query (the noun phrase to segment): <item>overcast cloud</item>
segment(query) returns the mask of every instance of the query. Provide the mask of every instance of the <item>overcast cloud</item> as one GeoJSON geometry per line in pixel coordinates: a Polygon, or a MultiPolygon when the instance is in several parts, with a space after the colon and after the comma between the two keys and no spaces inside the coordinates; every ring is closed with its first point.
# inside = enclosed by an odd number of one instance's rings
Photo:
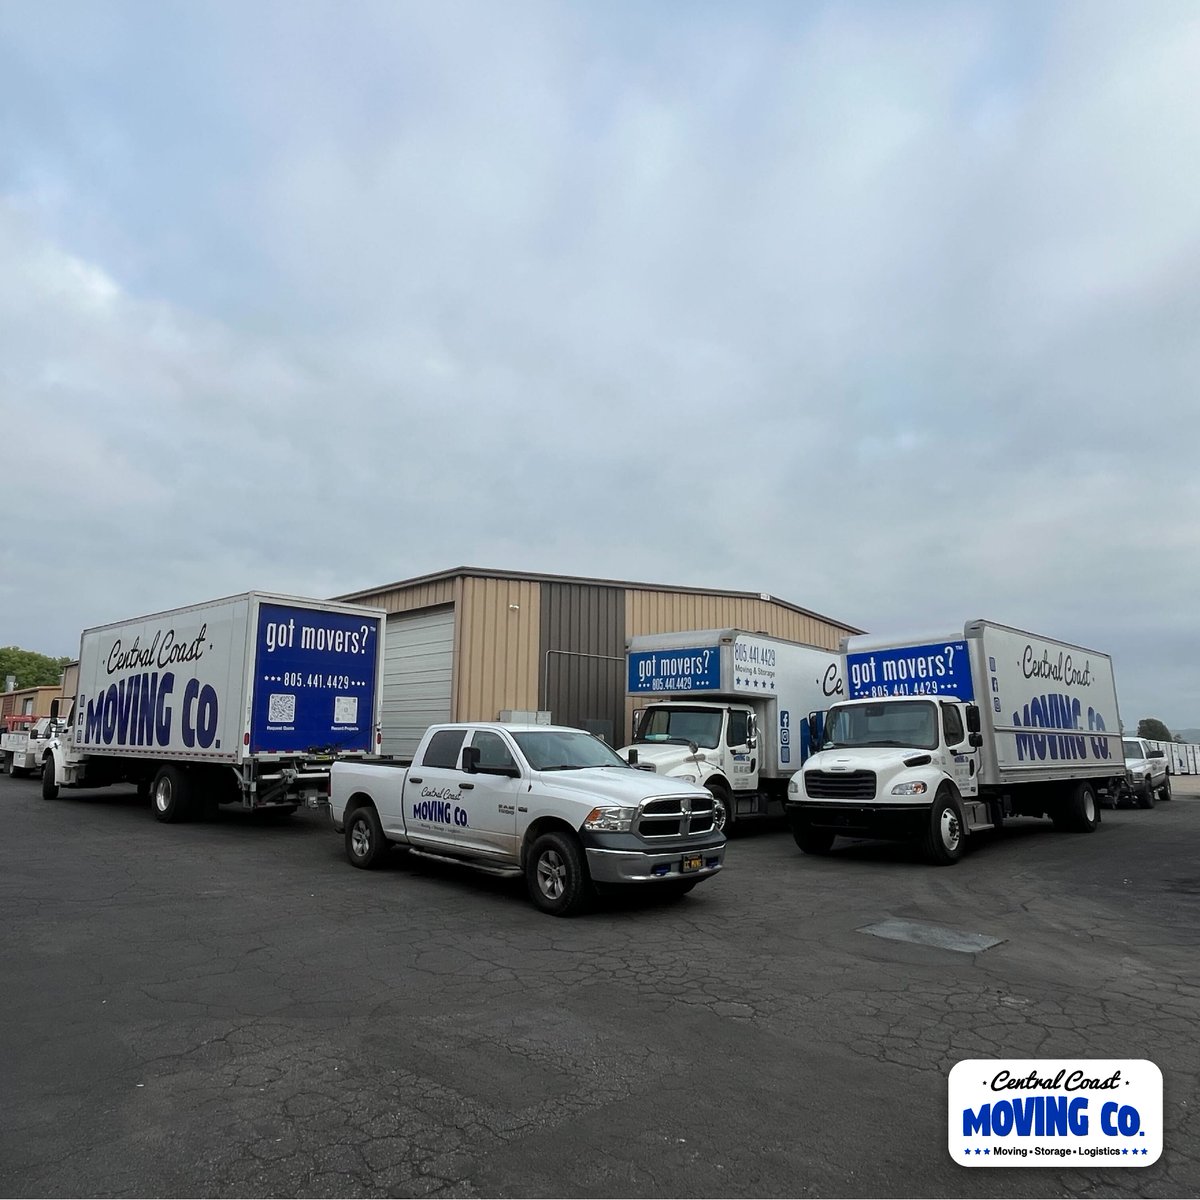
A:
{"type": "Polygon", "coordinates": [[[950,628],[979,615],[1112,652],[1123,716],[1200,727],[1200,400],[1200,9],[1190,4],[358,3],[68,4],[15,0],[0,7],[0,408],[6,517],[0,548],[0,643],[73,656],[83,627],[253,588],[322,597],[464,564],[770,593],[869,630],[950,628]]]}

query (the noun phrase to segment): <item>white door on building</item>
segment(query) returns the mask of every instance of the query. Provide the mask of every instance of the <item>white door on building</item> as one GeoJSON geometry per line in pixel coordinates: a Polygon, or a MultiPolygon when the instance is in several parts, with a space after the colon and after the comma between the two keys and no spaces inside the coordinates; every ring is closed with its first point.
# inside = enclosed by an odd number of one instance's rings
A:
{"type": "Polygon", "coordinates": [[[388,615],[384,661],[382,721],[382,753],[407,758],[412,757],[427,726],[451,720],[452,707],[453,651],[455,622],[453,606],[423,612],[388,615]]]}

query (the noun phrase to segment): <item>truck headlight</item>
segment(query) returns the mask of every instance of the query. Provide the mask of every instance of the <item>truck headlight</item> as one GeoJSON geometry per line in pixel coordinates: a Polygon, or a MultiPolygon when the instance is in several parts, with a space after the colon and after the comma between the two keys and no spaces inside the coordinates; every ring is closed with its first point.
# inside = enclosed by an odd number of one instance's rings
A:
{"type": "Polygon", "coordinates": [[[921,795],[926,793],[928,789],[926,783],[922,781],[912,781],[910,782],[897,784],[892,787],[891,794],[896,795],[921,795]]]}
{"type": "Polygon", "coordinates": [[[589,813],[583,824],[585,830],[601,832],[629,832],[636,809],[628,807],[596,807],[589,813]]]}
{"type": "Polygon", "coordinates": [[[799,794],[800,790],[797,778],[794,775],[789,782],[787,791],[791,795],[795,795],[799,794]]]}

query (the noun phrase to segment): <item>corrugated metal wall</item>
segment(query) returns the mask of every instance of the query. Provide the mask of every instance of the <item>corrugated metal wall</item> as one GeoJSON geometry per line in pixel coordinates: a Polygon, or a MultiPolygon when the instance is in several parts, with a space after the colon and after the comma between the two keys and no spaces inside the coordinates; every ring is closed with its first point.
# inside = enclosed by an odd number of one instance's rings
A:
{"type": "Polygon", "coordinates": [[[455,603],[457,579],[442,579],[409,587],[397,587],[376,592],[356,594],[354,603],[382,608],[390,613],[400,612],[455,603]]]}
{"type": "Polygon", "coordinates": [[[627,636],[699,629],[732,628],[765,633],[792,641],[836,650],[842,637],[854,630],[760,599],[665,591],[626,589],[625,625],[627,636]]]}
{"type": "Polygon", "coordinates": [[[507,578],[490,572],[478,575],[466,574],[391,586],[353,595],[354,602],[375,605],[395,614],[452,605],[455,612],[452,720],[495,720],[502,710],[550,710],[555,721],[594,730],[620,746],[628,741],[634,702],[627,700],[624,661],[626,638],[633,635],[694,629],[739,628],[833,649],[851,628],[791,609],[783,604],[756,598],[632,587],[619,582],[558,580],[552,577],[507,578]]]}
{"type": "Polygon", "coordinates": [[[624,744],[625,642],[625,595],[622,587],[589,584],[543,582],[541,588],[540,668],[541,672],[540,707],[551,711],[554,723],[573,725],[596,732],[617,746],[624,744]]]}
{"type": "Polygon", "coordinates": [[[503,709],[534,710],[538,708],[538,652],[541,624],[541,585],[535,581],[472,577],[463,577],[457,634],[455,710],[456,720],[495,720],[503,709]]]}

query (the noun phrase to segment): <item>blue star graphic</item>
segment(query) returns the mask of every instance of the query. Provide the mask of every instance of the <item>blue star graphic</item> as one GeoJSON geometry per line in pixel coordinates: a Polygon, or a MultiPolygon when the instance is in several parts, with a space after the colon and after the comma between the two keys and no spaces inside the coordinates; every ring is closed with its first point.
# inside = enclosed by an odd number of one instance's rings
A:
{"type": "Polygon", "coordinates": [[[977,1147],[974,1151],[975,1155],[978,1156],[981,1152],[982,1151],[978,1148],[977,1147]]]}
{"type": "Polygon", "coordinates": [[[1128,1150],[1127,1148],[1123,1148],[1121,1152],[1124,1156],[1128,1154],[1128,1150]]]}
{"type": "Polygon", "coordinates": [[[984,1150],[984,1154],[986,1155],[990,1155],[990,1148],[985,1146],[984,1150]]]}

